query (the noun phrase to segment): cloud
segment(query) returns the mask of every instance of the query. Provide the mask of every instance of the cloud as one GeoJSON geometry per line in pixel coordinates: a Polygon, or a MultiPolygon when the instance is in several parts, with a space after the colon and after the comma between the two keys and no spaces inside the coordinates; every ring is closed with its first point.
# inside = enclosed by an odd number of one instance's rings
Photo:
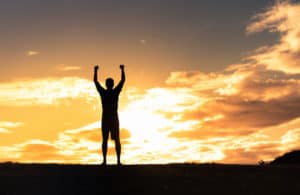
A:
{"type": "Polygon", "coordinates": [[[81,70],[81,67],[79,66],[71,66],[63,64],[61,64],[57,66],[57,69],[61,71],[76,71],[81,70]]]}
{"type": "Polygon", "coordinates": [[[4,121],[0,121],[0,125],[1,127],[12,128],[18,127],[23,125],[23,123],[19,122],[4,121]]]}
{"type": "Polygon", "coordinates": [[[140,42],[142,45],[146,45],[147,41],[143,39],[141,39],[140,42]]]}
{"type": "Polygon", "coordinates": [[[253,133],[253,131],[249,130],[244,130],[236,131],[234,128],[230,129],[214,129],[204,126],[206,127],[201,127],[201,126],[198,128],[194,128],[191,130],[184,130],[174,131],[169,134],[170,137],[173,137],[177,139],[181,139],[186,141],[193,140],[203,140],[211,138],[223,137],[236,137],[247,136],[253,133]]]}
{"type": "Polygon", "coordinates": [[[300,128],[295,128],[297,129],[292,129],[286,132],[281,138],[281,142],[284,147],[285,145],[285,150],[289,150],[300,149],[300,128]]]}
{"type": "Polygon", "coordinates": [[[18,122],[4,121],[0,121],[0,133],[9,133],[11,132],[10,129],[16,128],[24,125],[24,123],[18,122]]]}
{"type": "MultiPolygon", "coordinates": [[[[77,129],[66,130],[59,135],[59,139],[66,141],[66,140],[71,141],[75,143],[79,143],[81,139],[81,141],[86,141],[98,143],[99,142],[102,140],[101,133],[101,129],[100,125],[101,123],[97,121],[97,122],[92,123],[84,126],[77,129]]],[[[129,138],[131,136],[129,131],[123,128],[120,131],[120,136],[121,140],[125,140],[129,138]]]]}
{"type": "Polygon", "coordinates": [[[223,160],[228,163],[237,164],[248,164],[250,163],[255,164],[261,161],[262,160],[268,162],[272,161],[273,160],[275,156],[277,156],[281,154],[278,150],[277,152],[276,144],[275,146],[271,145],[270,146],[266,146],[261,148],[260,147],[250,148],[252,149],[246,148],[240,148],[232,150],[224,150],[224,154],[225,158],[223,160]],[[256,151],[261,151],[259,152],[256,151]]]}
{"type": "MultiPolygon", "coordinates": [[[[64,156],[69,158],[73,157],[74,162],[87,163],[99,163],[101,158],[100,157],[101,149],[100,151],[102,138],[101,133],[99,122],[95,122],[84,126],[77,129],[66,130],[59,134],[58,138],[54,141],[54,145],[58,146],[60,149],[59,153],[64,156]]],[[[127,140],[132,136],[128,130],[121,128],[120,133],[121,143],[123,144],[127,143],[127,140]]],[[[109,141],[108,150],[108,161],[110,162],[114,161],[115,153],[114,147],[112,145],[109,141]]]]}
{"type": "Polygon", "coordinates": [[[42,105],[50,105],[62,103],[67,100],[78,98],[83,98],[89,101],[94,98],[98,97],[93,83],[89,80],[75,77],[65,77],[63,78],[49,78],[29,80],[18,81],[6,83],[0,83],[0,105],[11,106],[19,106],[42,105]]]}
{"type": "Polygon", "coordinates": [[[32,50],[30,50],[26,52],[26,55],[29,56],[35,56],[40,54],[40,52],[32,50]]]}
{"type": "MultiPolygon", "coordinates": [[[[99,122],[95,122],[76,129],[66,130],[60,133],[56,139],[52,141],[48,141],[36,139],[29,140],[22,143],[16,144],[9,146],[4,147],[0,147],[0,161],[36,162],[68,163],[100,163],[101,131],[99,128],[99,122]]],[[[121,129],[120,133],[121,137],[121,143],[123,144],[127,143],[127,141],[131,136],[129,131],[125,129],[121,129]]],[[[114,148],[111,143],[109,143],[108,154],[109,161],[114,161],[115,152],[114,148]]]]}
{"type": "MultiPolygon", "coordinates": [[[[262,66],[254,66],[238,68],[237,66],[229,71],[211,73],[207,75],[201,72],[183,73],[172,74],[168,80],[169,87],[161,88],[154,88],[143,93],[131,91],[129,95],[129,100],[133,100],[125,109],[125,121],[129,121],[128,127],[132,132],[133,138],[137,137],[140,140],[145,140],[137,151],[143,153],[148,152],[148,156],[139,154],[135,156],[141,161],[159,162],[172,161],[181,162],[180,158],[190,161],[205,162],[205,161],[255,163],[261,160],[270,160],[282,152],[280,138],[275,139],[268,136],[263,132],[265,128],[286,124],[299,116],[298,107],[299,97],[294,87],[298,86],[297,75],[292,75],[276,72],[277,76],[262,66]],[[234,88],[234,93],[223,93],[220,89],[230,90],[234,88]],[[129,127],[134,121],[139,121],[142,125],[129,127]],[[205,157],[205,148],[213,148],[205,157]],[[159,153],[160,157],[165,159],[155,159],[155,152],[159,153]],[[201,83],[211,83],[207,86],[201,88],[201,83]],[[153,145],[157,146],[161,151],[156,151],[153,145]],[[166,143],[173,146],[166,149],[166,143]],[[239,155],[234,151],[241,151],[239,155]],[[128,120],[126,114],[130,116],[128,120]],[[202,93],[206,96],[201,97],[202,93]],[[147,147],[148,142],[151,146],[147,147]]],[[[136,139],[131,141],[136,144],[136,139]]]]}
{"type": "Polygon", "coordinates": [[[14,145],[9,147],[1,147],[0,150],[0,160],[5,158],[5,161],[10,161],[29,162],[62,162],[66,159],[61,155],[59,153],[59,148],[58,148],[52,144],[46,141],[40,140],[30,140],[23,143],[14,145]]]}
{"type": "Polygon", "coordinates": [[[258,64],[262,64],[266,65],[270,69],[283,71],[289,73],[300,73],[300,54],[299,56],[300,48],[300,26],[299,22],[300,14],[300,3],[285,0],[283,1],[277,1],[277,3],[269,8],[263,12],[254,16],[251,23],[247,26],[247,33],[255,33],[267,30],[267,31],[279,33],[280,37],[279,42],[272,45],[267,46],[263,46],[255,51],[252,55],[245,58],[258,64]]]}
{"type": "Polygon", "coordinates": [[[23,160],[23,161],[32,162],[40,161],[40,159],[43,159],[43,162],[52,162],[54,161],[63,162],[64,158],[64,156],[60,154],[59,153],[59,148],[58,148],[54,145],[48,142],[40,140],[32,140],[25,143],[21,144],[16,147],[19,151],[18,151],[20,154],[19,158],[23,160]]]}
{"type": "Polygon", "coordinates": [[[0,128],[0,133],[10,133],[10,131],[8,129],[1,127],[0,128]]]}
{"type": "MultiPolygon", "coordinates": [[[[229,72],[227,69],[222,72],[210,73],[207,75],[201,72],[183,73],[173,73],[167,81],[172,86],[183,88],[190,88],[190,91],[186,91],[189,95],[193,94],[196,97],[201,95],[202,104],[191,102],[188,109],[181,115],[183,121],[190,120],[198,120],[204,127],[209,128],[214,127],[224,129],[242,129],[254,130],[258,128],[266,127],[280,124],[294,119],[300,116],[299,110],[300,94],[298,91],[300,84],[299,74],[288,74],[284,72],[268,70],[265,66],[255,64],[251,66],[236,66],[235,70],[232,66],[229,72]]],[[[181,96],[185,95],[182,89],[181,96]]]]}

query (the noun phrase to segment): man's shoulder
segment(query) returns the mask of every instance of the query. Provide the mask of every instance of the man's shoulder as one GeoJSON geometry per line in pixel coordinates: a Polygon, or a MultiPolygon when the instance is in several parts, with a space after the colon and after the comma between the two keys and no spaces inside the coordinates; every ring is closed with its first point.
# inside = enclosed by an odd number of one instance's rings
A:
{"type": "Polygon", "coordinates": [[[119,95],[121,91],[121,89],[115,88],[113,91],[114,96],[115,95],[119,95]]]}
{"type": "Polygon", "coordinates": [[[103,88],[101,89],[103,90],[99,91],[100,96],[101,95],[102,96],[106,94],[107,94],[107,90],[103,88]]]}

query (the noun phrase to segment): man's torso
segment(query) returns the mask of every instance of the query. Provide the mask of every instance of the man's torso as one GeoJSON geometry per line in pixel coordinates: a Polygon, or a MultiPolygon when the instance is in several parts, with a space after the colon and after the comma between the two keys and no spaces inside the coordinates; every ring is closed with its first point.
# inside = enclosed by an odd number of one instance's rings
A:
{"type": "Polygon", "coordinates": [[[113,115],[117,114],[118,108],[118,104],[119,92],[114,89],[110,90],[106,90],[102,93],[99,95],[101,95],[102,107],[102,114],[103,116],[108,115],[113,115]]]}

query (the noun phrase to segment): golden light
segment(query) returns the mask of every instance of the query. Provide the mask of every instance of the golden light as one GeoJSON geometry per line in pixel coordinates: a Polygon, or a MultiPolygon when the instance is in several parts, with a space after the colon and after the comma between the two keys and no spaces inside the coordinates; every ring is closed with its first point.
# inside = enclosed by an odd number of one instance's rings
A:
{"type": "Polygon", "coordinates": [[[162,138],[162,133],[158,131],[163,128],[171,122],[163,116],[159,114],[152,113],[144,110],[127,110],[120,113],[121,123],[122,127],[123,127],[129,130],[131,134],[131,138],[132,142],[143,142],[147,141],[156,142],[160,142],[162,138]]]}

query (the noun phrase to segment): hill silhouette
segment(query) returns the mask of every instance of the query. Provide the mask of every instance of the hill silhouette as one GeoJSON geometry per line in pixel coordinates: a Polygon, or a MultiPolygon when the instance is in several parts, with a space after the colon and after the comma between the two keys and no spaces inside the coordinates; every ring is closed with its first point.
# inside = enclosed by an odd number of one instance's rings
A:
{"type": "Polygon", "coordinates": [[[119,167],[110,165],[106,167],[95,165],[68,165],[46,164],[18,164],[8,163],[6,164],[0,164],[0,194],[29,194],[33,195],[38,194],[48,195],[70,194],[74,195],[81,194],[87,195],[98,194],[153,194],[158,195],[162,194],[166,195],[216,194],[244,195],[257,194],[298,194],[300,191],[300,168],[285,166],[232,165],[210,164],[180,164],[158,165],[127,165],[119,167]]]}
{"type": "Polygon", "coordinates": [[[300,150],[294,150],[296,151],[289,152],[285,154],[274,159],[271,163],[273,165],[300,165],[300,150]]]}

